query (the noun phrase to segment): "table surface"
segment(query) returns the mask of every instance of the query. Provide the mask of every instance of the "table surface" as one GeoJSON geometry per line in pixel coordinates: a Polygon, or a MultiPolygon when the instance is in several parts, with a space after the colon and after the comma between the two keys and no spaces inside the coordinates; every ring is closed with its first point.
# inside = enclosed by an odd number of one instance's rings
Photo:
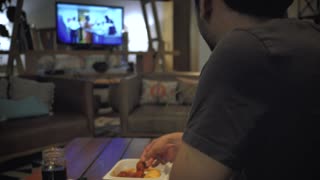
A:
{"type": "MultiPolygon", "coordinates": [[[[85,177],[89,180],[101,180],[106,173],[121,159],[132,158],[139,158],[144,148],[151,140],[150,138],[77,138],[72,141],[66,145],[65,150],[65,156],[67,164],[67,171],[68,179],[77,179],[81,177],[85,177]]],[[[27,180],[31,180],[41,179],[41,169],[39,168],[34,171],[31,176],[26,178],[27,180]]]]}

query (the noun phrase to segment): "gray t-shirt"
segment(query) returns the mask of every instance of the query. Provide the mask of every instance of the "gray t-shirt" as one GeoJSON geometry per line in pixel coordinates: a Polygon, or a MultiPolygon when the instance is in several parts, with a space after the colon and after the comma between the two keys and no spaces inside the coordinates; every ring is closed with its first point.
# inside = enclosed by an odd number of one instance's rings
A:
{"type": "Polygon", "coordinates": [[[277,19],[260,26],[249,29],[237,29],[227,34],[225,38],[218,44],[202,71],[198,89],[196,94],[187,127],[184,133],[183,140],[188,144],[227,166],[237,171],[241,171],[247,179],[259,180],[264,179],[272,180],[279,179],[285,180],[290,179],[313,179],[318,172],[314,163],[319,163],[320,150],[317,146],[320,142],[319,124],[320,116],[320,28],[312,23],[291,19],[277,19]]]}

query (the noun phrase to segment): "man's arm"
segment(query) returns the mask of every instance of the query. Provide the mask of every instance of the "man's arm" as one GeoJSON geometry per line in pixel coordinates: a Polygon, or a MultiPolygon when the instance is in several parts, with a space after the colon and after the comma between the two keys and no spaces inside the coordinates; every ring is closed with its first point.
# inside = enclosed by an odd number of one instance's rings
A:
{"type": "Polygon", "coordinates": [[[178,153],[173,166],[170,176],[170,180],[193,180],[197,179],[202,180],[229,180],[232,175],[232,170],[219,162],[203,153],[196,149],[183,142],[178,153]]]}

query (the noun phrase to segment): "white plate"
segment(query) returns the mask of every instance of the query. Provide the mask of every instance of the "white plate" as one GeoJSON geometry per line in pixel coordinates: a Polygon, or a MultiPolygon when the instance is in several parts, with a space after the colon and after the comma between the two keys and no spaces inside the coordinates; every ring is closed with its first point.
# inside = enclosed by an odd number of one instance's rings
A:
{"type": "Polygon", "coordinates": [[[155,168],[161,171],[161,176],[157,178],[132,178],[120,177],[116,177],[117,174],[124,170],[132,168],[136,168],[136,163],[140,160],[138,159],[123,159],[119,161],[115,164],[115,166],[102,178],[105,180],[148,180],[146,179],[153,180],[167,180],[169,176],[172,164],[160,165],[155,168]]]}

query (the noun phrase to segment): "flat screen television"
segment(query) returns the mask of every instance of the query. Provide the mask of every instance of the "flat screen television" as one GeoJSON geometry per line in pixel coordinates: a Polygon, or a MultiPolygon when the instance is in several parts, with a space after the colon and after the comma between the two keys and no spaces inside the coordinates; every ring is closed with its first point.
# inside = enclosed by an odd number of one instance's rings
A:
{"type": "Polygon", "coordinates": [[[120,46],[123,42],[122,34],[124,15],[124,11],[123,7],[100,5],[83,4],[60,2],[56,2],[56,28],[57,42],[61,44],[78,45],[85,47],[96,47],[115,46],[120,46]]]}

